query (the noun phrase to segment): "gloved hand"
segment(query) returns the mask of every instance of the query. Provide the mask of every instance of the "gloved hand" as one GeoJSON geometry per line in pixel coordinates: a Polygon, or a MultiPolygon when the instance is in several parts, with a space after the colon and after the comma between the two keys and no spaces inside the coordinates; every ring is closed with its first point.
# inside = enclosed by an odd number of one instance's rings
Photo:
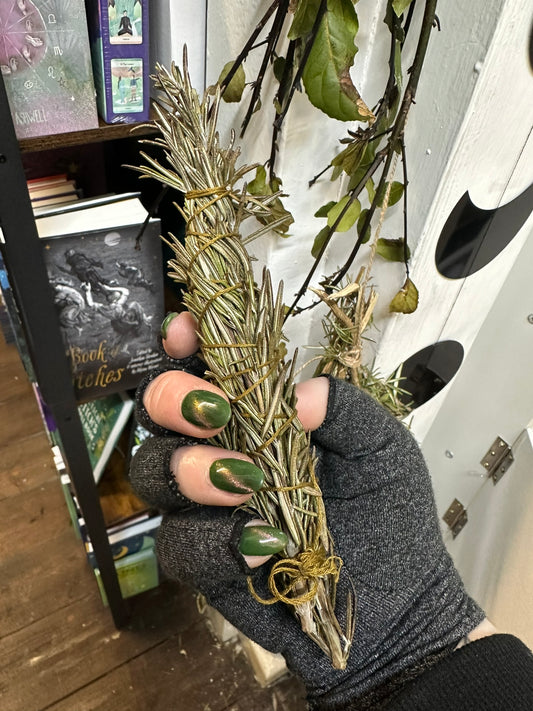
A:
{"type": "Polygon", "coordinates": [[[340,621],[345,617],[346,592],[354,586],[357,594],[357,621],[351,653],[345,670],[335,670],[317,645],[301,631],[300,625],[285,604],[263,605],[251,597],[245,578],[251,574],[256,591],[269,598],[266,580],[272,559],[244,557],[242,553],[267,554],[284,543],[269,530],[262,544],[255,528],[245,528],[251,516],[233,507],[245,502],[261,483],[251,468],[225,467],[215,462],[248,458],[211,447],[202,440],[222,430],[230,408],[220,390],[181,368],[202,372],[195,359],[181,359],[194,351],[194,327],[190,315],[185,313],[165,324],[163,343],[169,355],[165,372],[154,373],[138,392],[137,416],[155,435],[140,448],[131,465],[131,481],[142,499],[166,512],[158,535],[157,549],[160,562],[169,577],[191,583],[228,621],[266,649],[283,654],[289,668],[299,675],[307,688],[310,706],[322,709],[377,707],[380,694],[425,668],[434,659],[453,650],[460,640],[484,619],[483,611],[469,598],[442,541],[429,475],[421,452],[407,428],[361,390],[339,380],[321,377],[298,386],[298,413],[304,427],[312,431],[311,440],[318,456],[317,471],[336,552],[344,561],[337,590],[337,611],[340,621]],[[361,696],[371,705],[356,705],[361,696]]]}

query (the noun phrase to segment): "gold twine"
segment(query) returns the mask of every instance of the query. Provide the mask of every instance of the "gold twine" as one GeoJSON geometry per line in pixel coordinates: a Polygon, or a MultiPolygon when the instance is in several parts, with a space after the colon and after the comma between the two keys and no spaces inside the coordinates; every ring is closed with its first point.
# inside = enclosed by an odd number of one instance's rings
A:
{"type": "Polygon", "coordinates": [[[248,575],[247,582],[248,588],[254,599],[262,604],[269,605],[281,602],[294,606],[298,606],[312,600],[317,592],[319,579],[332,576],[337,584],[343,562],[339,556],[333,555],[327,556],[323,547],[306,549],[295,557],[278,560],[272,567],[268,579],[268,586],[273,597],[266,599],[260,596],[255,590],[251,577],[248,575]],[[297,592],[304,584],[307,589],[302,592],[297,592]]]}

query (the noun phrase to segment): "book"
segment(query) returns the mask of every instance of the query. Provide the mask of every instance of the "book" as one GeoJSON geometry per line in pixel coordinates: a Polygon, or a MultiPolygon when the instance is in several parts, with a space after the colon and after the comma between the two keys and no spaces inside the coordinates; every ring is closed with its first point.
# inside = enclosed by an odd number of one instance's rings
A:
{"type": "Polygon", "coordinates": [[[150,73],[154,74],[156,61],[170,70],[172,60],[181,67],[184,46],[187,46],[189,70],[192,85],[201,95],[206,85],[206,43],[207,21],[207,0],[182,0],[178,3],[174,0],[159,0],[150,6],[150,34],[152,69],[150,73]]]}
{"type": "Polygon", "coordinates": [[[81,514],[72,486],[72,484],[63,459],[60,448],[57,444],[52,447],[53,460],[60,480],[61,487],[71,522],[76,538],[82,539],[80,524],[81,514]]]}
{"type": "Polygon", "coordinates": [[[2,325],[6,342],[15,344],[19,353],[24,368],[31,383],[35,382],[36,378],[35,373],[29,352],[22,320],[16,298],[11,285],[2,249],[0,247],[0,289],[2,297],[2,301],[5,308],[2,318],[2,325]]]}
{"type": "MultiPolygon", "coordinates": [[[[153,546],[148,547],[119,560],[115,561],[115,566],[121,593],[123,598],[128,598],[159,586],[159,568],[155,552],[153,546]]],[[[101,580],[99,568],[94,568],[95,574],[104,605],[108,605],[107,597],[101,580]]]]}
{"type": "Polygon", "coordinates": [[[131,432],[134,426],[134,418],[131,418],[110,457],[104,472],[98,483],[98,491],[101,508],[105,523],[108,528],[124,527],[129,525],[152,511],[151,507],[134,492],[127,474],[130,465],[129,450],[129,445],[131,438],[131,432]]]}
{"type": "Polygon", "coordinates": [[[68,179],[66,174],[61,174],[27,181],[28,191],[33,210],[40,208],[47,207],[70,202],[77,200],[81,197],[81,191],[77,189],[76,181],[72,179],[68,179]]]}
{"type": "Polygon", "coordinates": [[[81,200],[36,213],[36,226],[43,245],[43,254],[52,289],[66,352],[70,362],[76,396],[80,402],[136,388],[143,376],[159,364],[161,356],[158,346],[159,329],[164,313],[162,250],[159,234],[160,221],[150,218],[137,195],[128,193],[89,200],[81,200]]]}
{"type": "Polygon", "coordinates": [[[94,87],[84,0],[12,0],[0,2],[0,63],[16,134],[19,139],[96,128],[98,124],[94,87]]]}
{"type": "MultiPolygon", "coordinates": [[[[108,531],[108,538],[123,598],[127,598],[158,586],[159,582],[159,569],[155,551],[156,534],[162,519],[162,515],[155,515],[113,532],[108,531]]],[[[87,534],[83,519],[80,522],[81,537],[84,541],[87,558],[94,570],[104,604],[108,604],[105,593],[103,588],[97,563],[90,540],[87,534]]]]}
{"type": "Polygon", "coordinates": [[[147,121],[149,116],[150,76],[149,53],[149,29],[148,0],[86,0],[92,61],[97,97],[98,112],[106,123],[130,123],[147,121]]]}
{"type": "Polygon", "coordinates": [[[27,185],[31,201],[59,195],[64,195],[76,192],[76,185],[74,180],[66,180],[58,183],[36,187],[32,185],[27,185]]]}
{"type": "MultiPolygon", "coordinates": [[[[107,529],[108,538],[114,561],[119,560],[149,547],[154,547],[158,529],[161,523],[162,517],[160,513],[152,516],[146,516],[142,520],[134,522],[117,530],[107,529]]],[[[85,528],[83,519],[81,519],[81,528],[86,550],[89,560],[93,566],[96,566],[96,561],[94,557],[93,548],[85,528]]]]}
{"type": "Polygon", "coordinates": [[[55,186],[55,185],[67,182],[69,176],[65,173],[40,177],[32,178],[27,180],[28,189],[30,192],[35,189],[35,190],[39,190],[49,186],[55,186]]]}
{"type": "Polygon", "coordinates": [[[115,393],[105,397],[96,399],[80,404],[78,408],[94,476],[95,482],[99,481],[106,465],[132,413],[134,404],[132,399],[125,393],[115,393]]]}
{"type": "Polygon", "coordinates": [[[32,198],[31,203],[34,210],[39,208],[57,206],[55,205],[71,203],[79,199],[79,195],[75,192],[65,194],[33,199],[32,198]]]}

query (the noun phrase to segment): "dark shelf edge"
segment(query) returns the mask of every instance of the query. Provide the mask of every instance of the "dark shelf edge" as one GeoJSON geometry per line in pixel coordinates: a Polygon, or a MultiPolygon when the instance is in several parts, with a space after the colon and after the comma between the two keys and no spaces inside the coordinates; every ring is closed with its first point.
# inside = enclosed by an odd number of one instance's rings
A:
{"type": "Polygon", "coordinates": [[[106,124],[100,118],[98,128],[80,131],[48,135],[19,140],[19,148],[22,153],[34,152],[78,145],[108,141],[124,138],[148,135],[157,132],[155,125],[150,123],[138,124],[127,123],[117,124],[106,124]]]}

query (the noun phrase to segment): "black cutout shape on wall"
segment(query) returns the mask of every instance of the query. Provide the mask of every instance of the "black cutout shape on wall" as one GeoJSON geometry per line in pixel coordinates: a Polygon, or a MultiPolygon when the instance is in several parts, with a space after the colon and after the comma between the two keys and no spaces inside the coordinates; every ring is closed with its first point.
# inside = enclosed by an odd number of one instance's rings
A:
{"type": "Polygon", "coordinates": [[[445,340],[430,345],[410,356],[402,365],[402,379],[400,386],[406,393],[401,395],[401,400],[407,404],[411,403],[414,408],[418,407],[432,398],[446,386],[457,372],[463,360],[464,350],[460,342],[453,340],[445,340]]]}
{"type": "Polygon", "coordinates": [[[513,200],[505,205],[493,209],[485,210],[477,207],[472,201],[467,191],[453,209],[442,230],[436,247],[435,260],[438,271],[444,276],[451,279],[458,279],[466,277],[476,272],[493,260],[512,240],[524,224],[533,209],[533,184],[513,200]]]}

